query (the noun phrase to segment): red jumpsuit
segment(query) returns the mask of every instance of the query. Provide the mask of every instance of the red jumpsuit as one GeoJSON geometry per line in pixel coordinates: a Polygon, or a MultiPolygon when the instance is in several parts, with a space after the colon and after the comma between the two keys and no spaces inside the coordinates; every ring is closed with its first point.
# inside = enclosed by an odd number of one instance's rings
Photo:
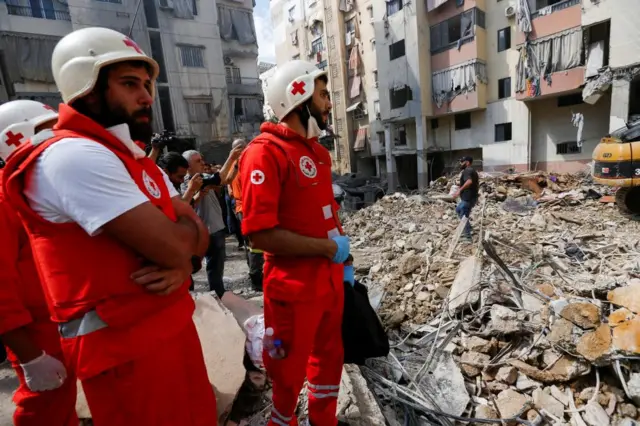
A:
{"type": "Polygon", "coordinates": [[[214,393],[207,376],[201,346],[192,318],[194,303],[188,292],[189,280],[181,288],[168,296],[150,294],[131,280],[130,275],[142,267],[143,261],[136,252],[104,232],[91,237],[76,223],[54,223],[46,221],[31,209],[23,196],[23,188],[29,185],[34,162],[45,149],[63,138],[80,137],[90,139],[105,146],[118,156],[140,189],[150,201],[172,220],[176,219],[171,199],[160,170],[149,158],[136,159],[120,140],[93,121],[65,105],[60,105],[59,122],[47,141],[43,132],[14,152],[7,163],[4,184],[11,202],[18,210],[29,235],[44,287],[50,298],[54,320],[61,325],[63,352],[81,381],[96,426],[127,426],[140,424],[159,426],[215,426],[217,419],[214,393]],[[87,322],[80,327],[80,320],[87,322]]]}
{"type": "MultiPolygon", "coordinates": [[[[343,360],[341,329],[343,306],[343,265],[335,265],[328,258],[314,257],[284,257],[265,253],[264,281],[264,305],[265,327],[274,329],[274,338],[282,340],[287,356],[283,359],[273,359],[264,353],[266,369],[273,382],[273,407],[269,426],[298,425],[294,415],[299,393],[306,375],[308,380],[309,418],[313,426],[333,426],[337,424],[336,410],[343,360]]],[[[244,236],[276,227],[309,237],[326,238],[340,235],[341,229],[337,216],[331,181],[331,159],[327,150],[314,139],[308,141],[286,127],[265,122],[261,128],[262,133],[249,146],[241,158],[240,169],[244,215],[242,225],[244,236]]]]}
{"type": "MultiPolygon", "coordinates": [[[[56,326],[51,320],[47,305],[34,263],[27,235],[14,210],[5,199],[0,185],[0,233],[2,240],[0,244],[0,335],[19,328],[23,328],[36,345],[51,356],[63,361],[60,339],[56,326]]],[[[78,420],[75,409],[76,395],[76,380],[72,372],[68,372],[68,377],[61,387],[51,391],[33,392],[26,385],[22,369],[14,353],[7,347],[7,355],[20,381],[20,385],[13,398],[15,403],[14,422],[15,426],[78,426],[78,420]]],[[[4,173],[0,169],[0,179],[4,173]]]]}

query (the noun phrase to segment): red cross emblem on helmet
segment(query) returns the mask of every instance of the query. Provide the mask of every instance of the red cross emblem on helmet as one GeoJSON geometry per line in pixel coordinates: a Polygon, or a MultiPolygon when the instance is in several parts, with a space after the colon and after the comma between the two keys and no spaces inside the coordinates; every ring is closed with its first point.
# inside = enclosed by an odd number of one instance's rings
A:
{"type": "Polygon", "coordinates": [[[296,94],[304,95],[306,92],[305,87],[306,83],[303,81],[299,81],[301,82],[293,82],[292,86],[293,86],[291,93],[293,95],[298,95],[296,94]]]}
{"type": "Polygon", "coordinates": [[[134,41],[127,37],[123,40],[123,42],[124,44],[129,47],[133,48],[137,53],[142,54],[144,53],[134,41]]]}
{"type": "Polygon", "coordinates": [[[14,134],[12,131],[10,131],[6,133],[6,139],[5,143],[9,146],[17,147],[21,145],[24,135],[21,133],[14,134]]]}

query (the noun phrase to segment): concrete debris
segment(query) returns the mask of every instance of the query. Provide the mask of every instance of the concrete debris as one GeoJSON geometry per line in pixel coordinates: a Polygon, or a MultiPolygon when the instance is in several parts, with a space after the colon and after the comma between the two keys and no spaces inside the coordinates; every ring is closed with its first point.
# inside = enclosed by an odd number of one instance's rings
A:
{"type": "Polygon", "coordinates": [[[371,360],[362,371],[380,400],[388,423],[452,425],[460,423],[453,416],[467,418],[469,424],[483,424],[473,419],[493,419],[505,424],[608,425],[632,425],[640,417],[640,363],[631,361],[640,357],[640,227],[599,198],[614,194],[610,188],[594,185],[586,174],[556,175],[541,173],[481,175],[481,197],[472,212],[473,243],[459,239],[460,223],[449,193],[456,179],[438,178],[426,192],[410,194],[400,193],[385,196],[376,203],[345,217],[345,230],[351,237],[360,281],[382,296],[378,311],[393,345],[387,360],[371,360]]]}

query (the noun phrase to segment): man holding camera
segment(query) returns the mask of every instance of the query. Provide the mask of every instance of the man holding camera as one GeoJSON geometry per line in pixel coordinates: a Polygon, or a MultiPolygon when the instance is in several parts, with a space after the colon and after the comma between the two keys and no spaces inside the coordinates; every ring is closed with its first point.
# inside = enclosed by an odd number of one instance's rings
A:
{"type": "Polygon", "coordinates": [[[235,176],[234,164],[241,154],[242,149],[233,149],[224,165],[220,171],[211,175],[204,174],[205,163],[201,154],[194,150],[184,151],[183,156],[188,162],[188,173],[181,187],[183,195],[197,187],[197,192],[193,198],[194,206],[197,213],[209,230],[210,238],[209,246],[205,255],[207,277],[210,291],[215,291],[220,299],[225,291],[223,282],[224,264],[226,253],[225,244],[226,232],[222,209],[214,188],[230,183],[235,176]]]}

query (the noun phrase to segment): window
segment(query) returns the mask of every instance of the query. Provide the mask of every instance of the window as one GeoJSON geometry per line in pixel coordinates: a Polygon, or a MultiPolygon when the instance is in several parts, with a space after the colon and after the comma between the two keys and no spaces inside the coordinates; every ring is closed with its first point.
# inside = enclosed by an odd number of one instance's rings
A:
{"type": "Polygon", "coordinates": [[[159,67],[159,74],[157,78],[158,82],[165,83],[167,82],[166,67],[165,68],[163,49],[161,40],[161,36],[159,32],[149,31],[150,44],[151,50],[151,55],[154,60],[158,63],[159,67]]]}
{"type": "Polygon", "coordinates": [[[243,99],[241,98],[234,98],[234,117],[243,116],[244,116],[244,108],[243,99]]]}
{"type": "Polygon", "coordinates": [[[384,147],[386,143],[385,138],[385,132],[383,131],[379,131],[381,132],[377,132],[378,140],[381,147],[384,147]]]}
{"type": "Polygon", "coordinates": [[[469,113],[463,113],[461,114],[456,114],[454,117],[454,126],[455,130],[471,129],[471,114],[469,113]]]}
{"type": "Polygon", "coordinates": [[[484,12],[476,8],[474,8],[457,15],[445,21],[438,23],[430,28],[431,48],[431,53],[437,53],[454,47],[458,45],[460,40],[465,42],[473,39],[475,33],[474,28],[474,24],[484,28],[485,26],[485,17],[484,12]]]}
{"type": "Polygon", "coordinates": [[[315,54],[324,50],[322,37],[321,37],[313,41],[312,40],[311,49],[311,54],[315,54]]]}
{"type": "Polygon", "coordinates": [[[162,8],[169,8],[168,1],[169,0],[159,0],[159,7],[162,8]]]}
{"type": "Polygon", "coordinates": [[[403,56],[405,56],[405,44],[404,40],[401,40],[389,45],[389,52],[390,60],[393,60],[403,56]]]}
{"type": "Polygon", "coordinates": [[[175,131],[175,127],[173,118],[172,105],[170,95],[169,88],[165,86],[157,86],[158,96],[161,110],[161,114],[165,130],[175,131]]]}
{"type": "Polygon", "coordinates": [[[582,152],[582,147],[578,146],[577,142],[562,142],[564,143],[560,143],[556,144],[556,154],[559,155],[574,154],[578,154],[582,152]]]}
{"type": "Polygon", "coordinates": [[[355,33],[356,23],[355,18],[353,18],[345,22],[345,33],[355,33]]]}
{"type": "Polygon", "coordinates": [[[582,104],[583,103],[583,99],[582,94],[581,92],[577,93],[563,96],[559,96],[557,99],[557,106],[560,107],[564,107],[582,104]]]}
{"type": "Polygon", "coordinates": [[[147,25],[150,28],[159,28],[158,19],[157,15],[156,4],[154,0],[143,0],[143,5],[145,17],[146,17],[147,25]]]}
{"type": "Polygon", "coordinates": [[[501,52],[505,50],[510,49],[511,45],[511,29],[512,28],[508,27],[498,31],[498,52],[501,52]]]}
{"type": "Polygon", "coordinates": [[[370,20],[373,20],[374,16],[373,11],[373,7],[374,6],[370,5],[366,7],[369,15],[370,20]]]}
{"type": "Polygon", "coordinates": [[[392,0],[386,2],[386,12],[387,16],[390,16],[403,9],[403,0],[392,0]]]}
{"type": "Polygon", "coordinates": [[[439,127],[439,123],[437,118],[430,120],[431,128],[432,129],[437,129],[439,127]]]}
{"type": "Polygon", "coordinates": [[[192,9],[193,15],[197,16],[198,15],[197,0],[191,0],[192,5],[192,9]]]}
{"type": "Polygon", "coordinates": [[[511,97],[511,79],[512,78],[508,77],[507,78],[503,78],[498,80],[498,98],[501,99],[507,98],[511,97]]]}
{"type": "Polygon", "coordinates": [[[412,91],[408,86],[404,86],[402,89],[396,90],[391,89],[389,92],[390,102],[391,109],[395,109],[403,107],[408,101],[412,100],[412,91]]]}
{"type": "Polygon", "coordinates": [[[512,123],[508,123],[496,124],[495,127],[495,142],[510,141],[512,138],[512,123]]]}
{"type": "Polygon", "coordinates": [[[374,108],[374,112],[377,118],[380,114],[380,104],[379,100],[375,100],[373,104],[374,108]]]}
{"type": "Polygon", "coordinates": [[[211,121],[212,113],[212,105],[210,101],[196,100],[187,100],[189,123],[208,123],[211,121]]]}
{"type": "Polygon", "coordinates": [[[317,68],[322,69],[320,70],[324,70],[326,69],[328,65],[327,60],[324,60],[316,64],[317,68]]]}
{"type": "Polygon", "coordinates": [[[399,126],[398,129],[398,136],[396,140],[396,145],[407,145],[406,131],[404,126],[399,126]]]}
{"type": "Polygon", "coordinates": [[[558,3],[564,0],[536,0],[536,10],[538,10],[558,3]]]}
{"type": "Polygon", "coordinates": [[[226,82],[229,84],[241,84],[242,82],[241,73],[239,68],[235,66],[231,65],[229,66],[225,66],[225,72],[226,82]]]}
{"type": "Polygon", "coordinates": [[[315,23],[311,26],[310,31],[312,35],[312,36],[317,37],[321,36],[323,33],[323,26],[321,22],[319,21],[315,21],[315,23]]]}
{"type": "Polygon", "coordinates": [[[378,79],[378,72],[379,71],[375,70],[373,72],[374,83],[374,87],[378,87],[379,80],[378,79]]]}
{"type": "Polygon", "coordinates": [[[189,46],[183,45],[179,46],[181,55],[182,65],[186,67],[204,68],[204,47],[196,46],[189,46]]]}
{"type": "Polygon", "coordinates": [[[294,21],[295,13],[295,5],[288,10],[288,18],[289,22],[293,22],[294,21]]]}

